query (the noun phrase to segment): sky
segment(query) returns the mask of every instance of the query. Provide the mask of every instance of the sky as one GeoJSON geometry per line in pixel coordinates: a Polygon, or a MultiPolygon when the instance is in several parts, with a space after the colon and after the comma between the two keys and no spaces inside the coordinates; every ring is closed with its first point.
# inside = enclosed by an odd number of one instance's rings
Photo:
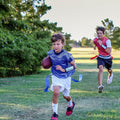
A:
{"type": "Polygon", "coordinates": [[[47,5],[52,7],[42,18],[42,20],[49,20],[49,22],[57,22],[57,26],[63,28],[62,32],[66,33],[71,34],[71,39],[78,41],[82,39],[80,38],[86,37],[89,39],[93,39],[95,36],[95,32],[96,34],[95,28],[98,26],[103,26],[101,21],[107,18],[108,18],[113,21],[114,26],[120,26],[120,0],[45,0],[45,2],[47,5]]]}

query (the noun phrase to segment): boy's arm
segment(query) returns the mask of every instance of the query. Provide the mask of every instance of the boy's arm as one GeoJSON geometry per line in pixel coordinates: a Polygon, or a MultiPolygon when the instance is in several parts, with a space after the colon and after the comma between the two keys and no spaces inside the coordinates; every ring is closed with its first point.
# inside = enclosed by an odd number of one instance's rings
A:
{"type": "Polygon", "coordinates": [[[110,40],[106,43],[107,45],[107,47],[105,47],[102,43],[102,41],[98,41],[99,45],[103,47],[104,48],[106,52],[110,54],[111,52],[111,44],[110,40]]]}
{"type": "Polygon", "coordinates": [[[57,64],[56,69],[62,71],[60,72],[65,72],[65,68],[64,70],[59,64],[58,66],[57,64]]]}
{"type": "Polygon", "coordinates": [[[107,43],[107,47],[105,51],[110,54],[111,54],[112,46],[111,45],[111,41],[109,40],[107,40],[106,45],[107,43]]]}
{"type": "MultiPolygon", "coordinates": [[[[68,69],[63,69],[59,64],[58,66],[57,64],[56,69],[61,71],[64,72],[68,71],[66,70],[68,69]]],[[[76,69],[77,67],[74,61],[74,60],[69,63],[73,66],[75,67],[73,68],[71,69],[76,69]]]]}
{"type": "Polygon", "coordinates": [[[111,47],[107,47],[105,51],[110,54],[111,52],[111,47]]]}
{"type": "Polygon", "coordinates": [[[74,60],[69,63],[74,66],[75,70],[77,67],[77,66],[74,60]]]}

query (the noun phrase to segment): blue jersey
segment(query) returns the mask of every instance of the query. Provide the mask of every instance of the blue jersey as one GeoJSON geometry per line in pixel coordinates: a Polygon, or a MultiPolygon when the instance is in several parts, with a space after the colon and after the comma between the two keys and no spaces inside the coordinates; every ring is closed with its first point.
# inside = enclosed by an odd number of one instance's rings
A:
{"type": "Polygon", "coordinates": [[[66,78],[71,76],[75,71],[76,70],[72,70],[68,72],[61,72],[61,71],[56,69],[56,66],[59,65],[64,69],[66,69],[66,68],[71,66],[70,62],[74,60],[75,59],[71,56],[73,55],[67,52],[67,51],[63,49],[60,53],[56,53],[54,50],[50,50],[48,53],[49,56],[51,60],[52,64],[52,69],[51,67],[52,74],[59,78],[66,78]]]}

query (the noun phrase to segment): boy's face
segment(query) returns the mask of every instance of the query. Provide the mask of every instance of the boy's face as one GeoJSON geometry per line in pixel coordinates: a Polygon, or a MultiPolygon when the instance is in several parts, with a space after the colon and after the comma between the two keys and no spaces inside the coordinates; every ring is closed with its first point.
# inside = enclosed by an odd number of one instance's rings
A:
{"type": "Polygon", "coordinates": [[[65,44],[60,41],[62,40],[57,40],[57,41],[52,43],[53,49],[54,49],[56,53],[60,53],[62,49],[62,48],[64,45],[65,44]]]}
{"type": "Polygon", "coordinates": [[[97,31],[98,40],[99,39],[101,39],[101,41],[104,36],[103,31],[99,31],[101,30],[97,31]]]}

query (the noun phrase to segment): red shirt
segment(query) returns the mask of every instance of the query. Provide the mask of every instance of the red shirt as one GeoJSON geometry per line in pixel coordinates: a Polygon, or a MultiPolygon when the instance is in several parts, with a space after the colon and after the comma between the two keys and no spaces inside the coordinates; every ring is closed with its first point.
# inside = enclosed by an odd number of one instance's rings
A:
{"type": "MultiPolygon", "coordinates": [[[[111,54],[107,53],[103,47],[99,45],[98,41],[97,43],[98,40],[97,36],[93,41],[96,46],[97,46],[99,54],[103,56],[107,56],[111,54]]],[[[108,39],[109,38],[104,37],[102,41],[102,44],[106,47],[107,47],[106,42],[108,39]]]]}

